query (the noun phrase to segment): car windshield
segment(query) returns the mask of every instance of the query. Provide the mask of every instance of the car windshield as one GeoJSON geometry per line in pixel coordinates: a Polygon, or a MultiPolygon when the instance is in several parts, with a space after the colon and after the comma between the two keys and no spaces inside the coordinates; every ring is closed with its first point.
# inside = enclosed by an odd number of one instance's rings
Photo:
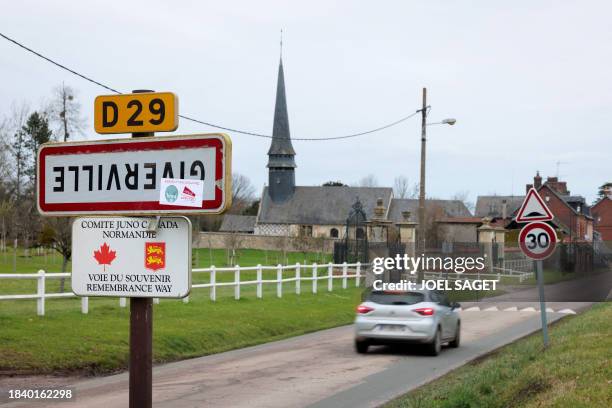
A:
{"type": "Polygon", "coordinates": [[[391,305],[410,305],[422,302],[424,301],[424,294],[416,292],[395,292],[373,291],[367,296],[366,300],[372,302],[380,304],[391,305]]]}

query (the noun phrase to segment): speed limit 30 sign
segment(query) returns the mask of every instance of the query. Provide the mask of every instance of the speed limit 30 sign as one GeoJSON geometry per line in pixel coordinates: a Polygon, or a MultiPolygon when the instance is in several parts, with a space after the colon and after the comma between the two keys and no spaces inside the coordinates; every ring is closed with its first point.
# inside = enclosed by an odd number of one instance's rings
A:
{"type": "Polygon", "coordinates": [[[527,257],[537,260],[542,260],[550,256],[554,251],[557,240],[556,234],[553,228],[548,224],[544,222],[531,222],[521,229],[519,236],[519,244],[522,251],[527,257]]]}

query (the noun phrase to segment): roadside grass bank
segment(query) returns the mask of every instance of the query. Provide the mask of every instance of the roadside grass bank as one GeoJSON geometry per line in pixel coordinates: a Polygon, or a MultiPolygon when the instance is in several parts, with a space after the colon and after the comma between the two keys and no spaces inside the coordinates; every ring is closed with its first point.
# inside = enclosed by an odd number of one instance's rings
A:
{"type": "Polygon", "coordinates": [[[608,407],[612,405],[612,302],[598,303],[590,310],[580,315],[565,318],[549,328],[550,348],[543,352],[541,333],[536,333],[503,348],[484,358],[479,359],[444,376],[385,405],[386,408],[430,408],[563,407],[608,407]]]}
{"type": "MultiPolygon", "coordinates": [[[[340,289],[340,281],[334,281],[334,292],[327,292],[324,283],[319,284],[319,294],[303,293],[299,295],[284,293],[282,298],[275,298],[273,284],[265,289],[263,299],[256,299],[254,293],[245,293],[245,298],[233,300],[230,290],[221,292],[217,302],[210,302],[208,290],[194,290],[187,305],[178,300],[161,300],[160,304],[154,305],[154,336],[153,351],[155,364],[217,353],[272,341],[351,323],[354,318],[354,306],[358,304],[362,289],[355,288],[352,280],[347,290],[340,289]]],[[[58,299],[48,303],[46,316],[38,317],[22,303],[10,302],[0,309],[0,374],[74,374],[97,375],[126,370],[128,361],[129,333],[129,308],[118,307],[116,298],[91,298],[89,315],[80,314],[77,299],[58,299]]]]}

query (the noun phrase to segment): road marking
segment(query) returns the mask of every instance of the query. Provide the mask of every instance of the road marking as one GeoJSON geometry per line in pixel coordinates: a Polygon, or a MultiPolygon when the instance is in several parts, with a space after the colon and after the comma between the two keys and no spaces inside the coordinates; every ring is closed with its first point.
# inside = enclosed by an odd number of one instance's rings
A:
{"type": "Polygon", "coordinates": [[[487,308],[482,311],[499,311],[499,310],[496,306],[492,306],[492,307],[487,308]]]}
{"type": "Polygon", "coordinates": [[[518,308],[516,306],[512,306],[514,307],[510,307],[503,310],[505,311],[518,311],[518,308]]]}
{"type": "Polygon", "coordinates": [[[536,312],[536,309],[533,307],[526,307],[526,308],[519,310],[522,312],[536,312]]]}
{"type": "Polygon", "coordinates": [[[475,306],[465,309],[466,312],[471,311],[480,311],[480,308],[476,306],[475,306]]]}
{"type": "Polygon", "coordinates": [[[569,314],[574,314],[575,316],[576,312],[571,309],[562,309],[564,310],[559,310],[558,313],[569,314]]]}

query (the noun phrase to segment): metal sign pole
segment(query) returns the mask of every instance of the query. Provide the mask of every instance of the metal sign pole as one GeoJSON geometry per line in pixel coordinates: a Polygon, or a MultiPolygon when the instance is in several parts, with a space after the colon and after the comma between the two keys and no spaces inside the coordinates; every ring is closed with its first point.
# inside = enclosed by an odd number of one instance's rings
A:
{"type": "Polygon", "coordinates": [[[540,259],[536,263],[536,269],[539,297],[540,305],[542,330],[544,346],[545,348],[548,347],[549,342],[548,338],[547,323],[546,304],[545,300],[544,287],[544,282],[542,262],[540,259]]]}
{"type": "MultiPolygon", "coordinates": [[[[153,311],[151,298],[136,298],[130,298],[130,348],[129,371],[129,408],[152,408],[152,329],[153,311]]],[[[154,133],[133,133],[131,137],[139,137],[154,136],[154,133]]],[[[133,93],[154,92],[147,90],[134,90],[133,93]]]]}

